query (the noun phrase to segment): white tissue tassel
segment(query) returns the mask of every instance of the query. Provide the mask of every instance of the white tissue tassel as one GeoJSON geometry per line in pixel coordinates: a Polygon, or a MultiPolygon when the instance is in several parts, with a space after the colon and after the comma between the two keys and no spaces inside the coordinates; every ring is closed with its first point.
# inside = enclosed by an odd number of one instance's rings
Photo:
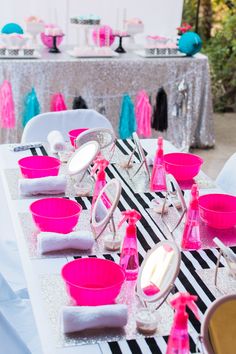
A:
{"type": "Polygon", "coordinates": [[[66,176],[64,175],[60,175],[58,176],[52,176],[39,178],[25,179],[20,179],[18,183],[19,193],[22,195],[26,196],[42,194],[60,194],[65,193],[67,182],[66,176]]]}
{"type": "Polygon", "coordinates": [[[95,241],[93,236],[91,232],[87,231],[77,231],[66,234],[55,233],[47,232],[42,232],[37,235],[37,245],[38,253],[42,254],[48,252],[57,251],[67,249],[71,249],[88,250],[92,248],[95,241]]]}
{"type": "Polygon", "coordinates": [[[54,153],[56,153],[65,150],[66,145],[63,136],[60,131],[56,130],[52,130],[48,135],[47,138],[50,148],[50,150],[54,153]]]}
{"type": "Polygon", "coordinates": [[[62,329],[64,333],[69,333],[81,331],[87,329],[95,328],[116,327],[122,327],[126,325],[128,318],[128,314],[127,305],[121,304],[113,304],[115,305],[93,306],[66,306],[62,308],[61,316],[62,320],[62,329]]]}

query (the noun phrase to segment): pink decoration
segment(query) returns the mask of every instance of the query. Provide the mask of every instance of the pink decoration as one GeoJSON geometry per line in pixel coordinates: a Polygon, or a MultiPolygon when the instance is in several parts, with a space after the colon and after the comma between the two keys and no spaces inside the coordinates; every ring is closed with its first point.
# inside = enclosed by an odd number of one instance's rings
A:
{"type": "Polygon", "coordinates": [[[137,124],[137,131],[138,135],[145,137],[151,137],[151,120],[152,110],[147,93],[144,91],[140,91],[137,96],[136,98],[135,107],[135,112],[137,124]]]}
{"type": "Polygon", "coordinates": [[[64,99],[63,95],[61,93],[57,93],[52,96],[50,104],[50,111],[60,111],[67,110],[67,108],[64,99]]]}
{"type": "Polygon", "coordinates": [[[192,28],[192,26],[185,22],[181,25],[183,26],[177,27],[178,32],[180,35],[185,33],[191,30],[192,28]]]}
{"type": "Polygon", "coordinates": [[[92,34],[92,37],[95,44],[96,45],[100,47],[108,46],[106,47],[108,47],[112,45],[114,41],[115,38],[113,34],[112,28],[106,25],[94,30],[92,34]]]}
{"type": "MultiPolygon", "coordinates": [[[[41,40],[44,45],[49,48],[51,48],[53,45],[53,40],[52,36],[49,36],[44,33],[43,31],[40,36],[41,36],[41,40]]],[[[63,39],[63,36],[58,36],[56,40],[56,44],[58,47],[61,43],[63,39]]],[[[45,29],[48,28],[55,28],[59,27],[53,24],[47,24],[46,26],[45,24],[45,29]]]]}
{"type": "Polygon", "coordinates": [[[11,85],[9,81],[5,80],[0,88],[0,119],[1,127],[3,128],[10,129],[15,127],[16,120],[15,119],[14,104],[11,85]]]}

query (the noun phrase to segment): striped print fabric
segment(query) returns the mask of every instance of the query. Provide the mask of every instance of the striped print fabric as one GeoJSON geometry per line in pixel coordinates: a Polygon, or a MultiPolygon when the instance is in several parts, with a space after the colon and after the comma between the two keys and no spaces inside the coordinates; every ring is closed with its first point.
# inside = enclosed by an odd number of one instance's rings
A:
{"type": "MultiPolygon", "coordinates": [[[[108,179],[116,178],[120,180],[122,185],[122,192],[118,207],[120,211],[128,209],[138,209],[143,218],[138,222],[137,228],[139,259],[141,265],[147,251],[160,241],[167,239],[162,230],[152,218],[146,209],[150,207],[151,200],[157,195],[163,197],[162,193],[135,193],[129,184],[129,181],[123,178],[119,172],[119,167],[114,164],[110,164],[106,171],[108,179]]],[[[197,303],[200,314],[202,317],[207,308],[215,298],[204,283],[195,270],[211,268],[215,267],[216,261],[219,254],[218,249],[205,249],[207,250],[181,252],[182,259],[180,272],[175,284],[176,291],[186,292],[187,291],[199,297],[197,303]]],[[[121,353],[165,353],[168,337],[155,337],[151,338],[143,338],[135,340],[125,340],[117,342],[103,343],[99,345],[104,353],[112,353],[116,354],[121,353]]],[[[200,330],[200,323],[190,311],[189,315],[191,332],[192,333],[191,342],[191,352],[195,352],[195,340],[200,330]]],[[[117,143],[117,147],[121,150],[124,155],[129,155],[134,145],[131,141],[119,141],[117,143]]],[[[75,200],[79,202],[84,209],[90,209],[92,197],[84,198],[76,197],[75,200]]],[[[103,258],[119,262],[119,254],[104,254],[103,258]]],[[[31,154],[47,155],[46,150],[42,147],[35,149],[31,149],[31,154]]],[[[222,258],[220,266],[225,266],[225,260],[222,258]]],[[[134,159],[138,162],[138,157],[135,153],[134,159]]],[[[96,255],[91,255],[88,257],[96,257],[96,255]]],[[[231,248],[236,252],[236,247],[231,248]]]]}

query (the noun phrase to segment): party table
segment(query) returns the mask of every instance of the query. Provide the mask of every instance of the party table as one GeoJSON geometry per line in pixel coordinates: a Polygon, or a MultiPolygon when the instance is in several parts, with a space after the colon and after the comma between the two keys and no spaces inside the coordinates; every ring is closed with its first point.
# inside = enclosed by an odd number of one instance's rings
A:
{"type": "MultiPolygon", "coordinates": [[[[146,337],[137,333],[125,336],[120,334],[110,335],[104,329],[100,337],[85,337],[81,338],[62,335],[58,321],[58,306],[64,302],[65,292],[64,288],[61,284],[60,273],[62,267],[69,261],[79,257],[87,257],[87,255],[69,254],[64,253],[44,256],[38,256],[35,252],[35,242],[36,238],[29,212],[29,205],[38,198],[24,198],[15,193],[15,187],[9,177],[17,173],[17,160],[25,156],[51,154],[46,144],[41,148],[33,149],[23,152],[15,153],[9,150],[9,145],[0,146],[1,176],[5,194],[5,200],[11,219],[20,254],[35,318],[44,354],[63,353],[67,354],[76,353],[105,353],[165,353],[170,327],[173,317],[173,313],[167,305],[159,309],[160,319],[160,327],[155,336],[146,337]]],[[[207,308],[216,298],[222,295],[213,285],[213,276],[216,262],[219,252],[216,248],[205,248],[198,251],[187,251],[181,252],[181,266],[179,275],[175,283],[175,291],[187,291],[198,296],[197,304],[201,320],[207,308]]],[[[142,218],[138,223],[138,240],[139,262],[142,262],[147,251],[160,241],[165,240],[167,236],[162,227],[157,221],[150,211],[151,200],[158,194],[149,192],[138,192],[134,190],[128,179],[123,177],[118,164],[112,163],[107,170],[108,180],[115,177],[121,181],[122,192],[118,208],[121,211],[126,209],[135,208],[142,214],[142,218]]],[[[198,334],[200,330],[200,322],[191,314],[189,318],[191,353],[194,353],[198,334]]],[[[127,158],[133,147],[133,142],[129,140],[123,141],[119,140],[116,149],[123,154],[123,158],[127,158]]],[[[119,253],[106,251],[103,255],[93,251],[88,257],[99,257],[119,262],[119,253]]],[[[74,199],[82,205],[84,213],[91,208],[91,197],[69,197],[70,199],[74,199]]],[[[220,281],[224,280],[226,293],[232,292],[232,288],[227,286],[225,270],[225,261],[221,260],[220,268],[220,281]]],[[[156,139],[142,141],[143,146],[147,152],[153,152],[156,146],[156,139]]],[[[173,145],[165,140],[164,147],[164,152],[177,151],[173,145]]],[[[200,194],[219,191],[213,184],[207,189],[201,189],[200,194]]],[[[185,197],[189,196],[189,191],[185,190],[185,197]]]]}
{"type": "MultiPolygon", "coordinates": [[[[168,95],[168,113],[169,127],[164,137],[179,147],[199,146],[204,147],[210,147],[214,145],[214,137],[211,88],[208,58],[200,53],[193,57],[161,58],[145,58],[133,53],[123,54],[114,58],[95,58],[77,59],[69,56],[65,47],[61,54],[50,54],[42,49],[40,59],[0,59],[0,83],[5,79],[11,81],[15,105],[17,124],[15,129],[0,129],[0,143],[6,143],[20,141],[22,130],[22,117],[24,98],[31,88],[35,88],[42,112],[50,111],[50,97],[57,92],[61,92],[64,96],[68,108],[72,107],[73,98],[80,95],[86,100],[88,107],[98,110],[110,120],[115,130],[118,131],[120,107],[123,94],[128,92],[133,100],[140,90],[146,90],[151,99],[151,104],[155,104],[157,91],[162,86],[168,95]],[[176,117],[173,112],[178,93],[177,88],[183,78],[188,86],[188,92],[187,113],[176,117]]],[[[153,136],[157,135],[153,129],[153,136]]]]}

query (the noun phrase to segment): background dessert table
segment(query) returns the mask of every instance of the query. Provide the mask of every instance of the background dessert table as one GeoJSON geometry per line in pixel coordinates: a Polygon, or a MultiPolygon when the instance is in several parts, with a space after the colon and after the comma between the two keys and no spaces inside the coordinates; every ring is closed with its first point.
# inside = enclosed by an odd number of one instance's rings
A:
{"type": "MultiPolygon", "coordinates": [[[[82,353],[106,354],[111,353],[165,353],[168,336],[160,334],[151,338],[140,337],[129,340],[124,339],[115,341],[106,340],[106,335],[101,343],[80,346],[72,345],[67,342],[60,346],[55,339],[55,331],[52,327],[56,327],[59,332],[59,326],[57,319],[52,326],[51,312],[47,309],[54,305],[46,306],[45,299],[53,298],[53,304],[62,301],[56,287],[52,287],[50,281],[47,284],[47,279],[54,275],[59,276],[62,266],[74,257],[70,255],[54,257],[48,256],[41,258],[33,258],[29,246],[24,230],[26,221],[22,218],[22,213],[29,213],[29,205],[37,198],[23,198],[13,199],[9,182],[7,178],[6,169],[17,169],[17,160],[32,153],[40,155],[47,153],[44,149],[36,149],[36,151],[27,151],[16,153],[11,152],[8,145],[1,145],[0,150],[0,159],[1,163],[0,174],[3,183],[4,193],[2,197],[3,204],[8,211],[21,258],[30,297],[42,347],[44,353],[63,353],[67,354],[82,353]],[[41,281],[42,276],[44,280],[44,288],[41,281]]],[[[187,291],[198,295],[198,305],[201,319],[207,308],[215,298],[221,296],[209,284],[212,280],[216,260],[219,253],[217,249],[211,249],[189,252],[181,252],[182,260],[180,273],[175,283],[177,291],[187,291]]],[[[142,218],[138,226],[138,239],[139,257],[141,261],[147,250],[154,246],[158,241],[166,239],[165,235],[158,224],[154,220],[148,210],[151,200],[155,193],[137,193],[130,188],[128,182],[119,175],[119,168],[112,165],[107,172],[108,179],[115,177],[120,179],[123,190],[119,205],[120,210],[134,207],[142,213],[142,218]]],[[[191,353],[195,352],[196,339],[200,329],[200,323],[191,316],[190,317],[191,353]]],[[[156,139],[141,141],[147,152],[152,153],[156,145],[156,139]]],[[[164,152],[176,151],[174,146],[165,141],[164,152]]],[[[124,151],[130,153],[130,141],[126,143],[119,141],[124,151]]],[[[103,255],[118,261],[118,255],[114,253],[103,255]]],[[[201,193],[218,192],[217,188],[201,190],[201,193]]],[[[1,211],[0,215],[2,224],[7,221],[1,211]]],[[[87,198],[83,198],[85,208],[90,203],[87,198]]],[[[185,191],[185,197],[188,197],[189,192],[185,191]]],[[[225,285],[228,277],[224,275],[225,285]]],[[[223,259],[221,266],[226,266],[223,259]]],[[[157,311],[163,314],[162,308],[157,311]]]]}
{"type": "Polygon", "coordinates": [[[169,128],[164,137],[179,147],[185,142],[190,145],[210,147],[214,145],[214,138],[211,91],[208,58],[202,54],[198,54],[194,57],[168,58],[143,58],[133,53],[124,54],[117,58],[101,58],[77,59],[70,57],[65,50],[60,54],[50,54],[43,50],[41,59],[0,59],[0,83],[5,79],[9,79],[12,85],[17,117],[17,129],[9,130],[0,129],[0,143],[6,143],[20,140],[22,129],[22,113],[24,97],[34,85],[43,112],[49,111],[49,104],[52,93],[63,92],[68,108],[72,108],[73,97],[80,94],[87,101],[89,108],[99,109],[103,108],[103,114],[110,119],[115,130],[117,130],[119,122],[119,115],[121,100],[124,93],[129,93],[133,99],[140,90],[145,89],[151,97],[152,104],[155,104],[155,97],[159,88],[163,86],[168,95],[168,106],[169,128]],[[172,113],[177,94],[177,86],[184,77],[189,87],[189,95],[187,120],[183,117],[175,118],[172,113]]]}

